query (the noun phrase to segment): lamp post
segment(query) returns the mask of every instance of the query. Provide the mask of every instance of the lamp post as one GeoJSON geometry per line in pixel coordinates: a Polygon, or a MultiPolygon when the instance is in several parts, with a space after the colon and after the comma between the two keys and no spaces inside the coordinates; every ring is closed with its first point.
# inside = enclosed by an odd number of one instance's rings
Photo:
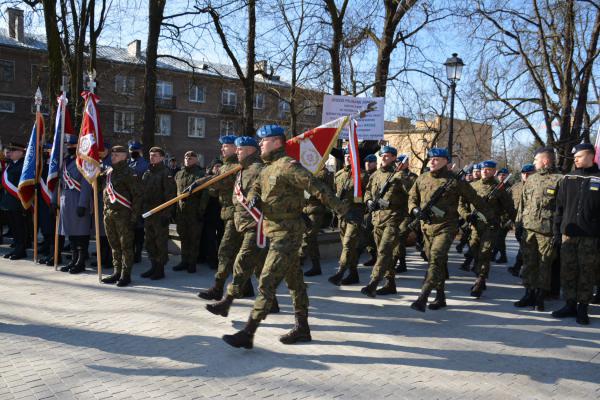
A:
{"type": "Polygon", "coordinates": [[[459,58],[457,53],[453,53],[451,58],[447,59],[444,64],[446,68],[447,77],[450,82],[451,95],[450,110],[450,117],[448,137],[448,152],[451,158],[452,156],[453,139],[454,129],[453,125],[454,123],[454,103],[456,87],[456,82],[461,79],[462,69],[464,64],[461,58],[459,58]]]}

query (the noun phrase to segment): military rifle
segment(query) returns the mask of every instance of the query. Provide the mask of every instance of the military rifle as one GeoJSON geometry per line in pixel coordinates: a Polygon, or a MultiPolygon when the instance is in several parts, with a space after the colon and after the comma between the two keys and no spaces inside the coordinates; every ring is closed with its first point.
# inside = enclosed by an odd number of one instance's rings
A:
{"type": "Polygon", "coordinates": [[[373,199],[371,200],[376,207],[372,210],[368,210],[369,213],[378,209],[386,209],[389,205],[389,201],[384,200],[383,197],[386,193],[389,188],[392,179],[399,170],[400,172],[400,168],[403,163],[397,160],[394,170],[389,174],[384,183],[373,199]]]}
{"type": "MultiPolygon", "coordinates": [[[[497,183],[491,191],[483,198],[484,202],[488,202],[495,197],[496,193],[506,188],[509,180],[513,174],[509,174],[505,179],[497,183]]],[[[469,226],[472,225],[475,220],[482,220],[483,222],[487,222],[486,218],[481,212],[477,210],[473,210],[469,215],[466,220],[469,226]]]]}

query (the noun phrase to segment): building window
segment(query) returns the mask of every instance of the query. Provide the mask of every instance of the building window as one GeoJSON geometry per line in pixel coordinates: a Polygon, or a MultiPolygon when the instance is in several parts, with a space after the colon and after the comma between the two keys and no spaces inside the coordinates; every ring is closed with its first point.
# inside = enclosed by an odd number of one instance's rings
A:
{"type": "Polygon", "coordinates": [[[115,111],[114,116],[114,132],[123,133],[134,133],[134,122],[135,116],[134,112],[128,111],[115,111]]]}
{"type": "Polygon", "coordinates": [[[260,110],[264,109],[264,101],[265,97],[263,93],[257,93],[256,95],[255,93],[253,107],[256,110],[260,110]]]}
{"type": "Polygon", "coordinates": [[[203,117],[199,117],[190,116],[188,119],[188,137],[199,138],[205,138],[205,120],[203,117]]]}
{"type": "Polygon", "coordinates": [[[171,115],[169,114],[157,114],[156,125],[156,135],[161,136],[170,136],[171,134],[171,115]]]}
{"type": "Polygon", "coordinates": [[[164,81],[159,81],[161,80],[157,81],[156,93],[156,97],[162,99],[171,99],[173,96],[173,87],[172,82],[164,81]]]}
{"type": "Polygon", "coordinates": [[[6,60],[0,60],[0,81],[5,82],[10,82],[14,81],[15,64],[14,61],[6,60]]]}
{"type": "Polygon", "coordinates": [[[284,118],[289,112],[290,114],[290,106],[289,102],[282,100],[280,100],[279,103],[279,113],[281,118],[284,118]]]}
{"type": "Polygon", "coordinates": [[[3,113],[15,113],[15,103],[11,101],[4,100],[0,100],[0,112],[3,113]]]}
{"type": "Polygon", "coordinates": [[[237,102],[237,94],[234,90],[228,89],[223,89],[222,92],[222,105],[229,106],[236,106],[237,102]]]}
{"type": "Polygon", "coordinates": [[[121,94],[133,94],[135,87],[135,77],[131,76],[121,75],[115,75],[115,92],[121,94]]]}
{"type": "Polygon", "coordinates": [[[317,115],[317,111],[316,108],[310,100],[305,100],[304,103],[304,114],[308,116],[315,116],[317,115]]]}
{"type": "Polygon", "coordinates": [[[205,88],[197,85],[191,85],[190,88],[189,101],[195,103],[204,103],[205,101],[205,88]]]}
{"type": "Polygon", "coordinates": [[[220,123],[220,134],[221,136],[234,134],[234,121],[228,120],[221,120],[220,123]]]}

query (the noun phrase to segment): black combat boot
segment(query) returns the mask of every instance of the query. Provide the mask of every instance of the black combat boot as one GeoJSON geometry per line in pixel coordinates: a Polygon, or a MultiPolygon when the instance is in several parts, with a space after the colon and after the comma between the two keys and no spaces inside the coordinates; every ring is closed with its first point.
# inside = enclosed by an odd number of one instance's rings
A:
{"type": "Polygon", "coordinates": [[[181,262],[174,266],[172,268],[173,271],[180,271],[187,270],[188,268],[188,264],[182,260],[181,262]]]}
{"type": "Polygon", "coordinates": [[[244,287],[242,298],[251,298],[255,297],[255,293],[253,287],[251,279],[250,280],[249,278],[244,287]]]}
{"type": "Polygon", "coordinates": [[[567,300],[565,306],[564,306],[560,309],[552,312],[552,316],[556,318],[560,318],[575,317],[577,316],[577,302],[574,300],[567,300]]]}
{"type": "Polygon", "coordinates": [[[358,271],[356,267],[349,269],[349,273],[348,274],[345,278],[341,280],[340,284],[343,285],[350,285],[359,283],[359,276],[358,271]]]}
{"type": "Polygon", "coordinates": [[[592,300],[592,304],[600,304],[600,286],[598,286],[597,289],[596,293],[593,298],[592,300]]]}
{"type": "Polygon", "coordinates": [[[61,273],[62,272],[68,272],[73,268],[74,268],[79,256],[79,252],[78,248],[75,243],[71,243],[70,245],[71,249],[71,259],[68,264],[60,268],[61,273]]]}
{"type": "Polygon", "coordinates": [[[222,339],[231,346],[238,348],[242,347],[250,350],[253,346],[253,341],[254,335],[259,325],[259,321],[252,319],[250,316],[245,326],[243,329],[232,335],[223,335],[222,339]]]}
{"type": "Polygon", "coordinates": [[[190,273],[195,273],[196,271],[196,263],[194,262],[192,263],[188,263],[187,266],[187,272],[190,273]]]}
{"type": "Polygon", "coordinates": [[[78,274],[85,271],[86,259],[87,261],[88,253],[87,248],[80,246],[78,246],[78,255],[76,264],[69,270],[70,275],[71,274],[78,274]]]}
{"type": "Polygon", "coordinates": [[[376,294],[379,295],[386,295],[397,294],[397,290],[395,280],[394,278],[387,278],[385,284],[380,289],[376,290],[376,294]]]}
{"type": "Polygon", "coordinates": [[[469,294],[473,297],[477,298],[481,297],[482,293],[486,286],[485,285],[485,278],[481,277],[479,277],[471,288],[471,293],[469,294]]]}
{"type": "Polygon", "coordinates": [[[206,300],[219,300],[222,298],[223,294],[224,281],[219,280],[215,280],[215,282],[213,286],[206,291],[202,291],[198,293],[198,297],[199,297],[206,300]]]}
{"type": "Polygon", "coordinates": [[[446,302],[445,291],[445,285],[443,284],[438,288],[436,290],[436,296],[434,300],[430,304],[429,302],[428,308],[431,310],[437,310],[443,308],[447,306],[446,302]]]}
{"type": "Polygon", "coordinates": [[[340,286],[342,280],[344,275],[345,271],[344,269],[338,268],[337,272],[333,275],[328,278],[328,281],[333,284],[337,286],[340,286]]]}
{"type": "Polygon", "coordinates": [[[125,287],[129,285],[131,283],[130,270],[123,269],[121,273],[121,277],[120,278],[117,282],[116,286],[121,287],[125,287]]]}
{"type": "Polygon", "coordinates": [[[165,278],[164,265],[164,264],[156,262],[155,268],[154,271],[150,277],[151,280],[158,280],[163,279],[165,278]]]}
{"type": "Polygon", "coordinates": [[[371,257],[371,258],[362,264],[365,266],[371,267],[374,266],[377,260],[377,255],[376,251],[371,250],[369,253],[371,257]]]}
{"type": "Polygon", "coordinates": [[[112,274],[107,277],[103,278],[101,281],[106,284],[115,284],[119,280],[121,275],[121,271],[119,269],[115,268],[112,274]]]}
{"type": "Polygon", "coordinates": [[[426,308],[428,299],[430,292],[430,290],[422,290],[416,301],[415,301],[411,304],[411,308],[417,311],[424,312],[426,311],[426,308]]]}
{"type": "Polygon", "coordinates": [[[299,342],[308,342],[312,340],[310,329],[308,323],[307,316],[300,313],[295,313],[295,326],[287,333],[283,335],[279,339],[281,343],[286,344],[293,344],[299,342]]]}
{"type": "Polygon", "coordinates": [[[469,271],[471,270],[470,266],[472,261],[473,261],[473,257],[468,253],[466,254],[465,255],[465,259],[463,263],[461,264],[460,269],[464,271],[469,271]]]}
{"type": "Polygon", "coordinates": [[[495,259],[495,262],[499,264],[506,264],[508,260],[507,259],[506,251],[504,250],[505,251],[500,251],[500,255],[499,257],[495,259]]]}
{"type": "Polygon", "coordinates": [[[312,276],[321,275],[322,273],[320,262],[321,261],[317,258],[313,258],[312,260],[311,258],[312,266],[309,270],[304,273],[304,276],[310,277],[312,276]]]}
{"type": "Polygon", "coordinates": [[[513,276],[518,277],[520,274],[521,269],[522,265],[522,259],[518,257],[517,257],[513,266],[508,268],[508,272],[512,274],[513,276]]]}
{"type": "Polygon", "coordinates": [[[542,289],[538,289],[536,292],[535,297],[535,310],[538,311],[545,311],[545,306],[544,302],[546,297],[546,291],[542,289]]]}
{"type": "Polygon", "coordinates": [[[588,304],[586,303],[578,303],[577,306],[577,311],[576,322],[581,325],[589,325],[590,322],[588,314],[588,304]]]}
{"type": "Polygon", "coordinates": [[[527,288],[526,289],[524,296],[519,300],[515,302],[514,301],[514,306],[520,308],[531,306],[533,306],[536,304],[535,297],[535,292],[533,289],[527,288]]]}
{"type": "Polygon", "coordinates": [[[156,263],[154,260],[150,260],[151,264],[151,268],[140,274],[140,277],[145,278],[149,278],[153,275],[156,268],[156,263]]]}
{"type": "Polygon", "coordinates": [[[280,312],[280,310],[277,298],[274,295],[273,301],[271,307],[269,311],[269,314],[275,314],[280,312]]]}
{"type": "Polygon", "coordinates": [[[407,271],[407,266],[405,257],[400,257],[398,260],[398,261],[395,268],[395,272],[399,274],[399,273],[403,273],[407,271]]]}
{"type": "Polygon", "coordinates": [[[215,303],[206,305],[206,309],[213,314],[222,316],[223,317],[227,317],[231,306],[234,300],[234,297],[230,295],[226,295],[223,299],[215,303]]]}
{"type": "Polygon", "coordinates": [[[464,245],[465,245],[462,241],[458,243],[455,248],[457,253],[462,254],[464,249],[464,245]]]}
{"type": "Polygon", "coordinates": [[[372,298],[376,297],[376,291],[378,283],[379,282],[374,281],[370,281],[367,286],[366,286],[361,289],[361,293],[367,296],[372,298]]]}

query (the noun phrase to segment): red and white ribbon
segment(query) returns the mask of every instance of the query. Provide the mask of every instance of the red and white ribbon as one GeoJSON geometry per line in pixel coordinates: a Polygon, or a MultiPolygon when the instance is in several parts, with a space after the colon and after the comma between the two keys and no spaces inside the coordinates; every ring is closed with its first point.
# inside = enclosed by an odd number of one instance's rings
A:
{"type": "Polygon", "coordinates": [[[3,173],[2,178],[2,186],[6,189],[8,193],[20,201],[20,198],[18,194],[18,187],[13,184],[12,184],[8,178],[7,171],[8,173],[8,168],[7,166],[3,173]]]}
{"type": "Polygon", "coordinates": [[[107,176],[106,189],[111,204],[117,202],[130,210],[132,208],[131,201],[125,197],[114,190],[111,180],[112,169],[110,169],[105,176],[107,176]]]}
{"type": "Polygon", "coordinates": [[[50,206],[51,202],[51,196],[52,196],[47,184],[44,180],[45,179],[40,179],[39,184],[40,182],[41,194],[43,199],[45,203],[49,206],[50,206]]]}
{"type": "Polygon", "coordinates": [[[247,200],[242,191],[241,185],[241,181],[242,171],[238,173],[234,187],[234,193],[239,203],[243,206],[246,211],[250,214],[257,224],[257,246],[260,248],[264,248],[266,245],[266,238],[264,234],[263,225],[263,213],[256,207],[249,208],[247,200]]]}
{"type": "Polygon", "coordinates": [[[81,191],[81,183],[71,177],[65,165],[63,169],[63,179],[69,189],[73,190],[81,191]]]}

